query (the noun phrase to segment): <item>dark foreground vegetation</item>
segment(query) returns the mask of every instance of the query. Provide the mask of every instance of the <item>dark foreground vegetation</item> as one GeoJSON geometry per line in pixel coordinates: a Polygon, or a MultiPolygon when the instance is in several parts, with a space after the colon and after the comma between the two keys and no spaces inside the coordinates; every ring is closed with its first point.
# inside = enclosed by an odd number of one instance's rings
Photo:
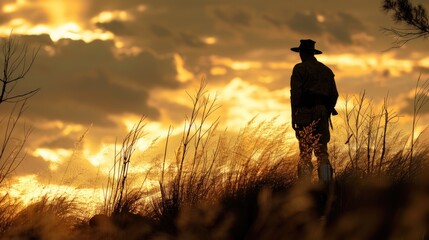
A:
{"type": "Polygon", "coordinates": [[[67,198],[59,197],[51,199],[44,198],[16,213],[16,206],[3,199],[1,209],[1,229],[2,239],[427,239],[429,226],[429,179],[423,177],[417,180],[403,179],[394,179],[386,177],[361,178],[355,172],[345,171],[337,175],[331,196],[326,197],[322,188],[316,184],[299,183],[279,172],[267,174],[246,183],[234,192],[226,190],[213,201],[200,201],[195,204],[183,204],[178,208],[170,204],[168,209],[155,209],[160,205],[134,206],[139,198],[134,195],[129,195],[124,204],[128,209],[123,208],[121,212],[108,215],[97,215],[90,218],[79,218],[79,207],[67,198]],[[155,211],[165,211],[160,217],[155,211]]]}

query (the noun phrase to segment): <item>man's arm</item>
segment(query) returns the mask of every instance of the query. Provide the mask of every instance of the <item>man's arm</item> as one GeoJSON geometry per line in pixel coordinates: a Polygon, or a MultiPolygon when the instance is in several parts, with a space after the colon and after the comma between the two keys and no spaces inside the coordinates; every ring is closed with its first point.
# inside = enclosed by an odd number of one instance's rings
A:
{"type": "Polygon", "coordinates": [[[291,96],[290,96],[292,115],[291,113],[292,125],[293,129],[296,129],[295,122],[295,115],[297,108],[299,105],[301,101],[302,95],[302,82],[303,77],[302,68],[298,63],[294,68],[291,77],[290,85],[291,89],[290,92],[291,96]]]}
{"type": "Polygon", "coordinates": [[[332,84],[331,82],[332,93],[330,99],[330,103],[332,107],[331,111],[332,115],[338,115],[338,113],[335,109],[335,105],[336,105],[339,94],[336,85],[335,80],[335,76],[333,73],[332,80],[332,84]]]}

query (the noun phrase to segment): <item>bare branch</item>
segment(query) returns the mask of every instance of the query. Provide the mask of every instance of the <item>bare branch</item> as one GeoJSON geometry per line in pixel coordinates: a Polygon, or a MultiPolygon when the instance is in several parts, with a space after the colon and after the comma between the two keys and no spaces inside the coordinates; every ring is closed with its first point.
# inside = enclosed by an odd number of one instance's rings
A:
{"type": "Polygon", "coordinates": [[[4,102],[9,102],[13,103],[20,102],[24,101],[32,96],[40,90],[36,89],[26,91],[21,93],[15,93],[15,88],[18,82],[22,81],[29,72],[32,67],[34,63],[40,48],[35,49],[29,57],[29,50],[28,45],[20,43],[15,37],[11,35],[8,39],[4,40],[2,53],[3,55],[3,75],[0,82],[0,104],[4,102]]]}
{"type": "Polygon", "coordinates": [[[28,53],[29,49],[26,44],[20,44],[18,40],[11,34],[9,38],[5,39],[2,45],[2,57],[3,63],[0,65],[4,68],[0,70],[0,103],[10,103],[14,104],[9,114],[5,116],[6,121],[0,121],[0,129],[1,133],[0,146],[0,184],[19,166],[25,157],[24,147],[32,130],[24,129],[23,137],[19,139],[15,136],[17,131],[18,124],[27,106],[27,100],[39,91],[39,88],[34,89],[22,92],[16,92],[17,85],[24,79],[34,64],[39,49],[34,50],[30,56],[28,53]]]}
{"type": "Polygon", "coordinates": [[[0,148],[0,185],[4,180],[5,178],[15,171],[25,157],[25,153],[23,151],[25,145],[32,130],[24,130],[24,134],[23,139],[19,140],[14,137],[18,123],[26,109],[26,103],[25,101],[22,103],[16,103],[12,109],[7,119],[2,128],[4,132],[0,148]]]}

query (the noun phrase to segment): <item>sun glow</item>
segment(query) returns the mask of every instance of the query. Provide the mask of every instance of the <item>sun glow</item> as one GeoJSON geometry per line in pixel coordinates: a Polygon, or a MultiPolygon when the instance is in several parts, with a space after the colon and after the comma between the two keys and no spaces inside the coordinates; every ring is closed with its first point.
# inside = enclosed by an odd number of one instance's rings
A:
{"type": "MultiPolygon", "coordinates": [[[[39,200],[43,196],[53,197],[62,196],[65,194],[71,199],[75,199],[75,201],[80,201],[87,206],[87,211],[91,212],[95,210],[98,205],[102,202],[103,198],[103,190],[98,188],[75,188],[68,186],[53,184],[46,185],[39,182],[36,175],[34,173],[33,175],[29,175],[18,177],[13,183],[6,191],[12,198],[16,198],[23,202],[24,206],[39,200]]],[[[2,194],[5,189],[1,189],[2,194]]]]}
{"type": "Polygon", "coordinates": [[[323,55],[317,56],[318,60],[328,65],[337,66],[338,70],[336,71],[336,75],[342,77],[349,76],[358,77],[362,75],[366,75],[371,74],[375,71],[382,72],[389,68],[391,76],[400,76],[404,73],[409,73],[413,71],[414,60],[397,59],[392,53],[386,53],[381,55],[377,54],[361,54],[363,55],[356,54],[323,55]]]}
{"type": "Polygon", "coordinates": [[[15,12],[20,8],[28,4],[26,0],[16,0],[16,2],[14,3],[5,4],[2,9],[4,13],[11,13],[15,12]]]}
{"type": "Polygon", "coordinates": [[[14,19],[10,22],[9,27],[0,27],[0,35],[6,36],[10,34],[10,30],[12,27],[14,34],[24,34],[35,35],[48,34],[54,42],[63,39],[82,40],[86,42],[90,42],[97,39],[102,40],[109,40],[114,38],[113,34],[109,32],[104,32],[98,29],[92,30],[83,30],[77,23],[73,22],[69,22],[61,25],[55,26],[39,24],[40,25],[32,25],[23,19],[14,19]]]}
{"type": "Polygon", "coordinates": [[[421,66],[427,68],[429,68],[429,57],[427,57],[422,59],[418,62],[419,66],[421,66]]]}
{"type": "Polygon", "coordinates": [[[260,62],[250,61],[237,61],[232,63],[231,68],[235,70],[248,70],[254,68],[252,69],[257,69],[261,68],[262,64],[260,62]]]}
{"type": "Polygon", "coordinates": [[[290,62],[271,62],[267,64],[269,68],[276,70],[278,69],[287,70],[292,70],[295,64],[290,62]]]}
{"type": "Polygon", "coordinates": [[[227,108],[226,118],[227,120],[226,125],[232,129],[240,129],[243,125],[243,120],[249,121],[256,116],[260,117],[262,119],[272,119],[276,118],[280,125],[288,121],[289,121],[290,112],[290,108],[284,100],[288,97],[289,89],[280,89],[275,91],[271,91],[249,83],[238,77],[232,80],[228,85],[218,90],[220,103],[223,106],[227,108]]]}
{"type": "Polygon", "coordinates": [[[185,68],[185,64],[184,60],[179,54],[175,54],[174,57],[176,66],[177,74],[177,78],[179,81],[184,83],[189,81],[193,79],[194,77],[194,75],[189,71],[185,68]]]}
{"type": "Polygon", "coordinates": [[[93,18],[92,19],[91,21],[94,23],[103,23],[110,22],[115,20],[124,21],[130,21],[134,19],[134,18],[131,14],[126,11],[105,11],[103,12],[102,12],[93,18]]]}
{"type": "Polygon", "coordinates": [[[210,69],[210,74],[213,75],[225,75],[227,73],[227,69],[223,67],[214,67],[210,69]]]}
{"type": "Polygon", "coordinates": [[[60,148],[58,149],[38,148],[33,152],[33,156],[37,157],[41,157],[44,160],[50,163],[49,168],[53,171],[57,170],[59,164],[65,159],[72,156],[73,152],[72,150],[64,149],[60,148]]]}
{"type": "Polygon", "coordinates": [[[2,9],[4,13],[11,13],[16,11],[18,7],[14,4],[6,4],[2,7],[4,8],[2,9]]]}
{"type": "MultiPolygon", "coordinates": [[[[17,13],[15,17],[4,23],[0,28],[0,34],[6,36],[10,34],[11,28],[15,34],[37,35],[48,34],[54,42],[66,38],[77,40],[82,40],[86,42],[90,42],[97,39],[104,40],[109,40],[114,38],[113,34],[96,28],[86,28],[86,25],[83,21],[82,15],[85,4],[81,1],[60,1],[56,0],[34,1],[26,2],[28,1],[20,0],[15,3],[7,4],[2,7],[3,12],[8,13],[17,13]],[[45,21],[39,21],[35,22],[23,14],[28,9],[35,12],[39,12],[43,15],[47,15],[45,21]],[[26,8],[24,12],[20,10],[26,8]]],[[[132,18],[125,12],[120,11],[118,13],[114,12],[112,14],[112,18],[127,19],[132,18]]],[[[102,14],[104,17],[106,14],[102,14]]]]}
{"type": "Polygon", "coordinates": [[[326,19],[324,15],[318,14],[317,14],[316,18],[318,22],[322,23],[325,22],[326,19]]]}
{"type": "Polygon", "coordinates": [[[93,166],[97,167],[102,166],[111,163],[108,161],[114,157],[115,149],[115,144],[113,143],[109,144],[105,143],[103,143],[98,151],[95,152],[95,153],[88,148],[89,147],[85,148],[83,153],[84,155],[93,166]]]}
{"type": "MultiPolygon", "coordinates": [[[[158,122],[146,122],[143,128],[143,136],[138,140],[136,144],[136,148],[139,152],[143,152],[149,149],[156,141],[159,138],[163,135],[167,133],[168,129],[158,122]]],[[[136,115],[135,117],[130,116],[128,117],[127,117],[122,120],[123,122],[126,126],[128,131],[132,131],[132,130],[135,126],[135,125],[139,120],[136,115]]]]}
{"type": "Polygon", "coordinates": [[[34,152],[34,156],[39,157],[41,157],[45,160],[50,162],[59,163],[64,157],[68,157],[72,155],[72,151],[71,150],[63,149],[55,149],[55,150],[44,148],[39,148],[34,152]]]}
{"type": "Polygon", "coordinates": [[[227,66],[235,70],[241,70],[258,69],[262,68],[262,63],[257,61],[240,61],[234,60],[230,58],[215,56],[211,56],[210,59],[213,65],[222,65],[227,66]]]}
{"type": "Polygon", "coordinates": [[[202,41],[209,45],[212,45],[217,43],[217,39],[214,37],[205,37],[201,40],[204,40],[202,41]]]}

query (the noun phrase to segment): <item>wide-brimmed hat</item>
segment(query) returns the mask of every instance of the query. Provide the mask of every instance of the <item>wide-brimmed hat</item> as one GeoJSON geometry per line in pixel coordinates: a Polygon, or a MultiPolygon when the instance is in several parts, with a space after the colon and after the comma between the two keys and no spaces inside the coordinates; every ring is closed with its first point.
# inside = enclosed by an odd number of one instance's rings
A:
{"type": "Polygon", "coordinates": [[[292,51],[297,52],[303,51],[315,53],[313,54],[322,54],[322,51],[315,49],[315,44],[316,42],[310,39],[302,39],[304,40],[300,40],[300,45],[299,47],[295,47],[291,48],[292,51]]]}

